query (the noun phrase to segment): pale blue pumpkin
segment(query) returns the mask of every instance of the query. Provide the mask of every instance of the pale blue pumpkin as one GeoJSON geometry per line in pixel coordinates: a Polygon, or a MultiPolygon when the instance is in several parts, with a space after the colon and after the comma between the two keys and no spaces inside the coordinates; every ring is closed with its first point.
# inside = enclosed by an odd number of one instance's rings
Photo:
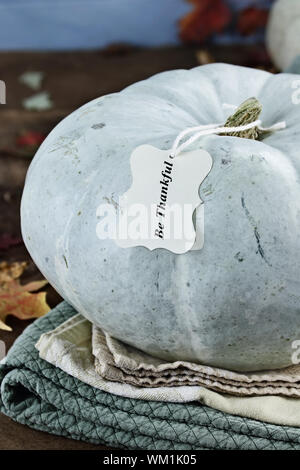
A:
{"type": "Polygon", "coordinates": [[[296,76],[287,74],[273,75],[263,71],[222,64],[212,64],[189,70],[165,72],[131,86],[121,92],[96,99],[77,110],[65,119],[53,130],[37,152],[28,172],[22,202],[22,229],[25,243],[36,264],[58,292],[82,314],[115,337],[153,355],[170,360],[186,360],[237,370],[255,370],[287,366],[292,363],[293,341],[300,339],[300,106],[293,103],[296,76]],[[285,119],[287,127],[258,141],[228,136],[210,136],[196,142],[193,146],[205,148],[213,156],[213,169],[200,187],[200,196],[205,205],[205,240],[203,250],[177,255],[165,250],[150,251],[142,246],[123,250],[112,240],[98,240],[96,233],[96,208],[105,201],[116,201],[131,185],[130,154],[136,146],[147,143],[162,149],[170,148],[177,134],[186,127],[225,121],[228,115],[227,104],[238,105],[251,96],[256,96],[263,105],[262,120],[265,127],[285,119]]]}

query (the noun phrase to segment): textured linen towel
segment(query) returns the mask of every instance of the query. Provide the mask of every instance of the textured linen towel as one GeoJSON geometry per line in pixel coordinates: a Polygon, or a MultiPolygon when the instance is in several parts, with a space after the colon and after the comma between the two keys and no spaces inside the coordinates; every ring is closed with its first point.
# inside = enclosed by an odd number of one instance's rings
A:
{"type": "Polygon", "coordinates": [[[92,336],[93,354],[95,358],[95,369],[104,378],[111,381],[118,381],[144,387],[169,387],[185,385],[200,385],[216,391],[242,396],[253,396],[280,395],[300,398],[300,366],[296,365],[277,370],[242,373],[181,361],[177,361],[172,363],[156,358],[123,343],[113,338],[96,326],[92,326],[92,336]]]}
{"type": "MultiPolygon", "coordinates": [[[[42,358],[85,381],[86,373],[84,367],[80,365],[84,351],[92,367],[92,375],[96,372],[105,380],[111,382],[118,382],[144,388],[153,388],[159,399],[166,394],[166,401],[188,401],[199,398],[189,393],[185,398],[188,388],[179,388],[186,385],[195,386],[199,385],[218,392],[240,396],[255,396],[278,395],[300,398],[300,365],[278,370],[246,373],[240,373],[193,363],[180,361],[169,363],[163,360],[155,358],[115,339],[92,324],[78,313],[65,323],[58,326],[55,330],[42,335],[36,346],[39,350],[42,358]],[[90,354],[90,347],[92,343],[93,359],[90,354]],[[74,364],[74,370],[70,369],[70,364],[74,364]],[[176,396],[178,391],[182,397],[176,396]],[[81,349],[84,343],[86,349],[81,349]],[[168,386],[170,390],[163,390],[168,386]],[[163,388],[160,392],[157,387],[163,388]]],[[[156,399],[152,392],[143,391],[134,398],[156,399]]],[[[110,384],[107,390],[116,393],[114,384],[110,384]]],[[[123,395],[128,387],[122,388],[117,394],[123,395]]],[[[103,388],[103,382],[100,378],[99,388],[103,388]]],[[[198,386],[193,389],[198,391],[198,386]]],[[[97,386],[95,382],[91,385],[97,386]]]]}
{"type": "MultiPolygon", "coordinates": [[[[34,345],[42,334],[53,329],[76,313],[73,308],[64,302],[44,317],[40,318],[27,328],[9,351],[5,363],[0,365],[0,382],[1,386],[0,405],[1,411],[20,423],[26,424],[36,429],[76,439],[123,448],[153,450],[173,449],[184,450],[211,449],[300,449],[300,428],[274,425],[224,413],[200,404],[188,403],[170,403],[159,401],[148,401],[121,397],[101,390],[84,383],[40,358],[34,345]]],[[[253,400],[251,397],[243,400],[253,400]]]]}
{"type": "MultiPolygon", "coordinates": [[[[108,365],[108,361],[111,357],[101,353],[98,348],[101,341],[101,348],[106,345],[103,334],[99,337],[94,334],[95,330],[91,323],[78,314],[76,314],[64,322],[59,324],[55,329],[42,334],[36,346],[40,353],[40,357],[74,377],[94,387],[113,394],[125,397],[146,400],[165,402],[184,403],[196,401],[221,411],[270,423],[295,426],[300,426],[300,399],[294,399],[277,396],[240,397],[214,391],[206,387],[199,386],[147,387],[138,387],[131,384],[108,380],[99,374],[100,361],[103,368],[111,374],[115,374],[114,366],[108,365]]],[[[136,350],[132,349],[136,360],[136,350]]],[[[99,335],[99,328],[96,331],[99,335]]]]}

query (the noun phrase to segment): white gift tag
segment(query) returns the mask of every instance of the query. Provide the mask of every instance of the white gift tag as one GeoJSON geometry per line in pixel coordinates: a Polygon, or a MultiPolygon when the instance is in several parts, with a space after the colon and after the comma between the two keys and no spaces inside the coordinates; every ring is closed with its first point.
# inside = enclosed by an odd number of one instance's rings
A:
{"type": "Polygon", "coordinates": [[[118,226],[116,242],[119,246],[125,248],[139,246],[144,246],[151,250],[158,248],[163,248],[178,254],[184,253],[192,249],[201,249],[204,241],[204,206],[198,194],[199,187],[212,168],[212,158],[207,151],[200,149],[182,153],[173,158],[170,155],[170,150],[162,150],[150,145],[143,145],[136,148],[131,155],[132,186],[119,200],[118,226]],[[196,223],[197,237],[193,221],[193,214],[196,208],[196,223]]]}

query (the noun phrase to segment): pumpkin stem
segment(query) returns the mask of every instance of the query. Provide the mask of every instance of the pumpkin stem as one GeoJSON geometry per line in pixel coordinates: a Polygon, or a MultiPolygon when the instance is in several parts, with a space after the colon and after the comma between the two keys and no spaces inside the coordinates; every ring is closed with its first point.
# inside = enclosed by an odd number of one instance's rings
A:
{"type": "MultiPolygon", "coordinates": [[[[233,127],[238,126],[245,125],[257,120],[262,110],[262,106],[258,100],[253,96],[242,103],[238,108],[233,115],[229,116],[224,126],[227,127],[233,127]]],[[[221,134],[223,135],[234,136],[243,138],[252,139],[258,140],[259,136],[259,128],[255,127],[248,130],[237,132],[227,133],[221,134]]]]}

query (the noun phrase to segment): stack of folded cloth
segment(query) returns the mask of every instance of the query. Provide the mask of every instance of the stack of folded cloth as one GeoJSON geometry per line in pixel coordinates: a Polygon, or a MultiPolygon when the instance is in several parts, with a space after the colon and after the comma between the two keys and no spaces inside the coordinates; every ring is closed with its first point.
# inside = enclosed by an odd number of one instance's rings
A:
{"type": "Polygon", "coordinates": [[[0,410],[13,419],[36,429],[67,437],[120,448],[152,450],[245,449],[300,449],[300,366],[294,366],[276,371],[268,371],[253,373],[240,373],[184,362],[168,363],[143,353],[112,338],[78,314],[71,306],[64,302],[45,316],[37,320],[17,339],[0,368],[0,410]]]}

